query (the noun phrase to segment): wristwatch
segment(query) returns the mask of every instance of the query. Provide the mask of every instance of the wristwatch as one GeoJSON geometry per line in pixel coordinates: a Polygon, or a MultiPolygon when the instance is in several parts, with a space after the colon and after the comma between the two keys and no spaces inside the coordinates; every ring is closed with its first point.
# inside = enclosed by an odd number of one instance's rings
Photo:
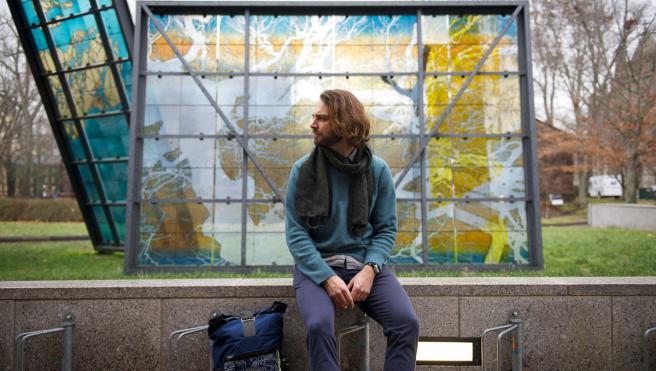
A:
{"type": "Polygon", "coordinates": [[[376,276],[377,275],[380,273],[380,268],[377,263],[371,262],[367,262],[365,265],[371,266],[376,276]]]}

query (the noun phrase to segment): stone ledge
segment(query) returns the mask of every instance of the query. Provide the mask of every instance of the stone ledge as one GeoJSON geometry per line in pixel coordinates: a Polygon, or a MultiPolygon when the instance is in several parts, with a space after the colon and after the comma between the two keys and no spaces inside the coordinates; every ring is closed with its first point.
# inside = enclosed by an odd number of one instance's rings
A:
{"type": "MultiPolygon", "coordinates": [[[[120,280],[68,281],[10,281],[0,282],[0,300],[64,299],[183,298],[216,298],[221,297],[244,298],[282,298],[295,297],[290,278],[273,278],[271,279],[200,279],[178,280],[120,280]]],[[[656,277],[468,277],[456,278],[452,277],[440,278],[424,277],[420,278],[399,278],[410,296],[416,297],[451,296],[627,296],[656,296],[656,277]]]]}

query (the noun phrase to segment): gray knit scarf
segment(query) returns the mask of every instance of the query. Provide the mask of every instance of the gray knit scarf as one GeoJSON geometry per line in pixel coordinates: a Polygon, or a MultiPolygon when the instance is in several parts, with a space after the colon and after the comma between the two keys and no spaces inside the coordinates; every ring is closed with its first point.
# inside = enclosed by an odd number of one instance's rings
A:
{"type": "Polygon", "coordinates": [[[328,164],[341,172],[351,174],[351,180],[349,192],[348,225],[350,234],[358,236],[362,236],[368,224],[368,215],[373,187],[373,179],[371,170],[372,154],[370,149],[366,146],[357,150],[354,163],[349,163],[342,159],[328,148],[321,146],[316,146],[308,158],[301,166],[296,186],[295,203],[295,210],[298,216],[307,218],[308,225],[311,220],[324,220],[330,216],[330,208],[332,196],[330,183],[328,177],[328,164]]]}

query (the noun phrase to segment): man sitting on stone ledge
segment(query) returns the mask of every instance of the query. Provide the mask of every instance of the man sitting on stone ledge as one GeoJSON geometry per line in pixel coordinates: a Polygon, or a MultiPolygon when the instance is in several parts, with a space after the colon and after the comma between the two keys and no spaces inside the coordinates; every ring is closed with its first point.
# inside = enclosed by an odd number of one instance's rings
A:
{"type": "Polygon", "coordinates": [[[316,105],[310,126],[313,132],[315,147],[313,151],[296,162],[291,171],[286,200],[286,233],[287,243],[295,262],[293,280],[298,306],[306,327],[306,339],[312,371],[340,370],[334,332],[335,306],[343,311],[356,306],[382,325],[387,339],[385,370],[403,371],[414,369],[417,349],[419,323],[408,296],[394,275],[385,265],[395,241],[397,231],[396,198],[391,173],[383,159],[373,155],[367,144],[370,125],[361,102],[350,92],[336,89],[323,91],[316,105]]]}

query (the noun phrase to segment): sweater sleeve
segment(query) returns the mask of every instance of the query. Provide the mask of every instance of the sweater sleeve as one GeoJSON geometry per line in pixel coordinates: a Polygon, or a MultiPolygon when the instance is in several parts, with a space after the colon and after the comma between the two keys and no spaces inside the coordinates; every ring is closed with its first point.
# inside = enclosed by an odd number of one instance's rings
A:
{"type": "Polygon", "coordinates": [[[285,203],[286,213],[285,223],[286,231],[286,239],[288,247],[299,270],[311,279],[314,283],[318,285],[335,274],[328,264],[323,260],[313,241],[295,211],[295,198],[296,186],[299,170],[299,166],[295,165],[292,169],[289,179],[285,203]]]}
{"type": "Polygon", "coordinates": [[[365,257],[365,263],[371,262],[376,263],[380,268],[384,265],[395,242],[397,233],[397,223],[396,200],[395,190],[391,173],[387,165],[383,163],[383,167],[378,182],[378,195],[372,213],[370,221],[374,229],[372,243],[367,250],[365,257]]]}

